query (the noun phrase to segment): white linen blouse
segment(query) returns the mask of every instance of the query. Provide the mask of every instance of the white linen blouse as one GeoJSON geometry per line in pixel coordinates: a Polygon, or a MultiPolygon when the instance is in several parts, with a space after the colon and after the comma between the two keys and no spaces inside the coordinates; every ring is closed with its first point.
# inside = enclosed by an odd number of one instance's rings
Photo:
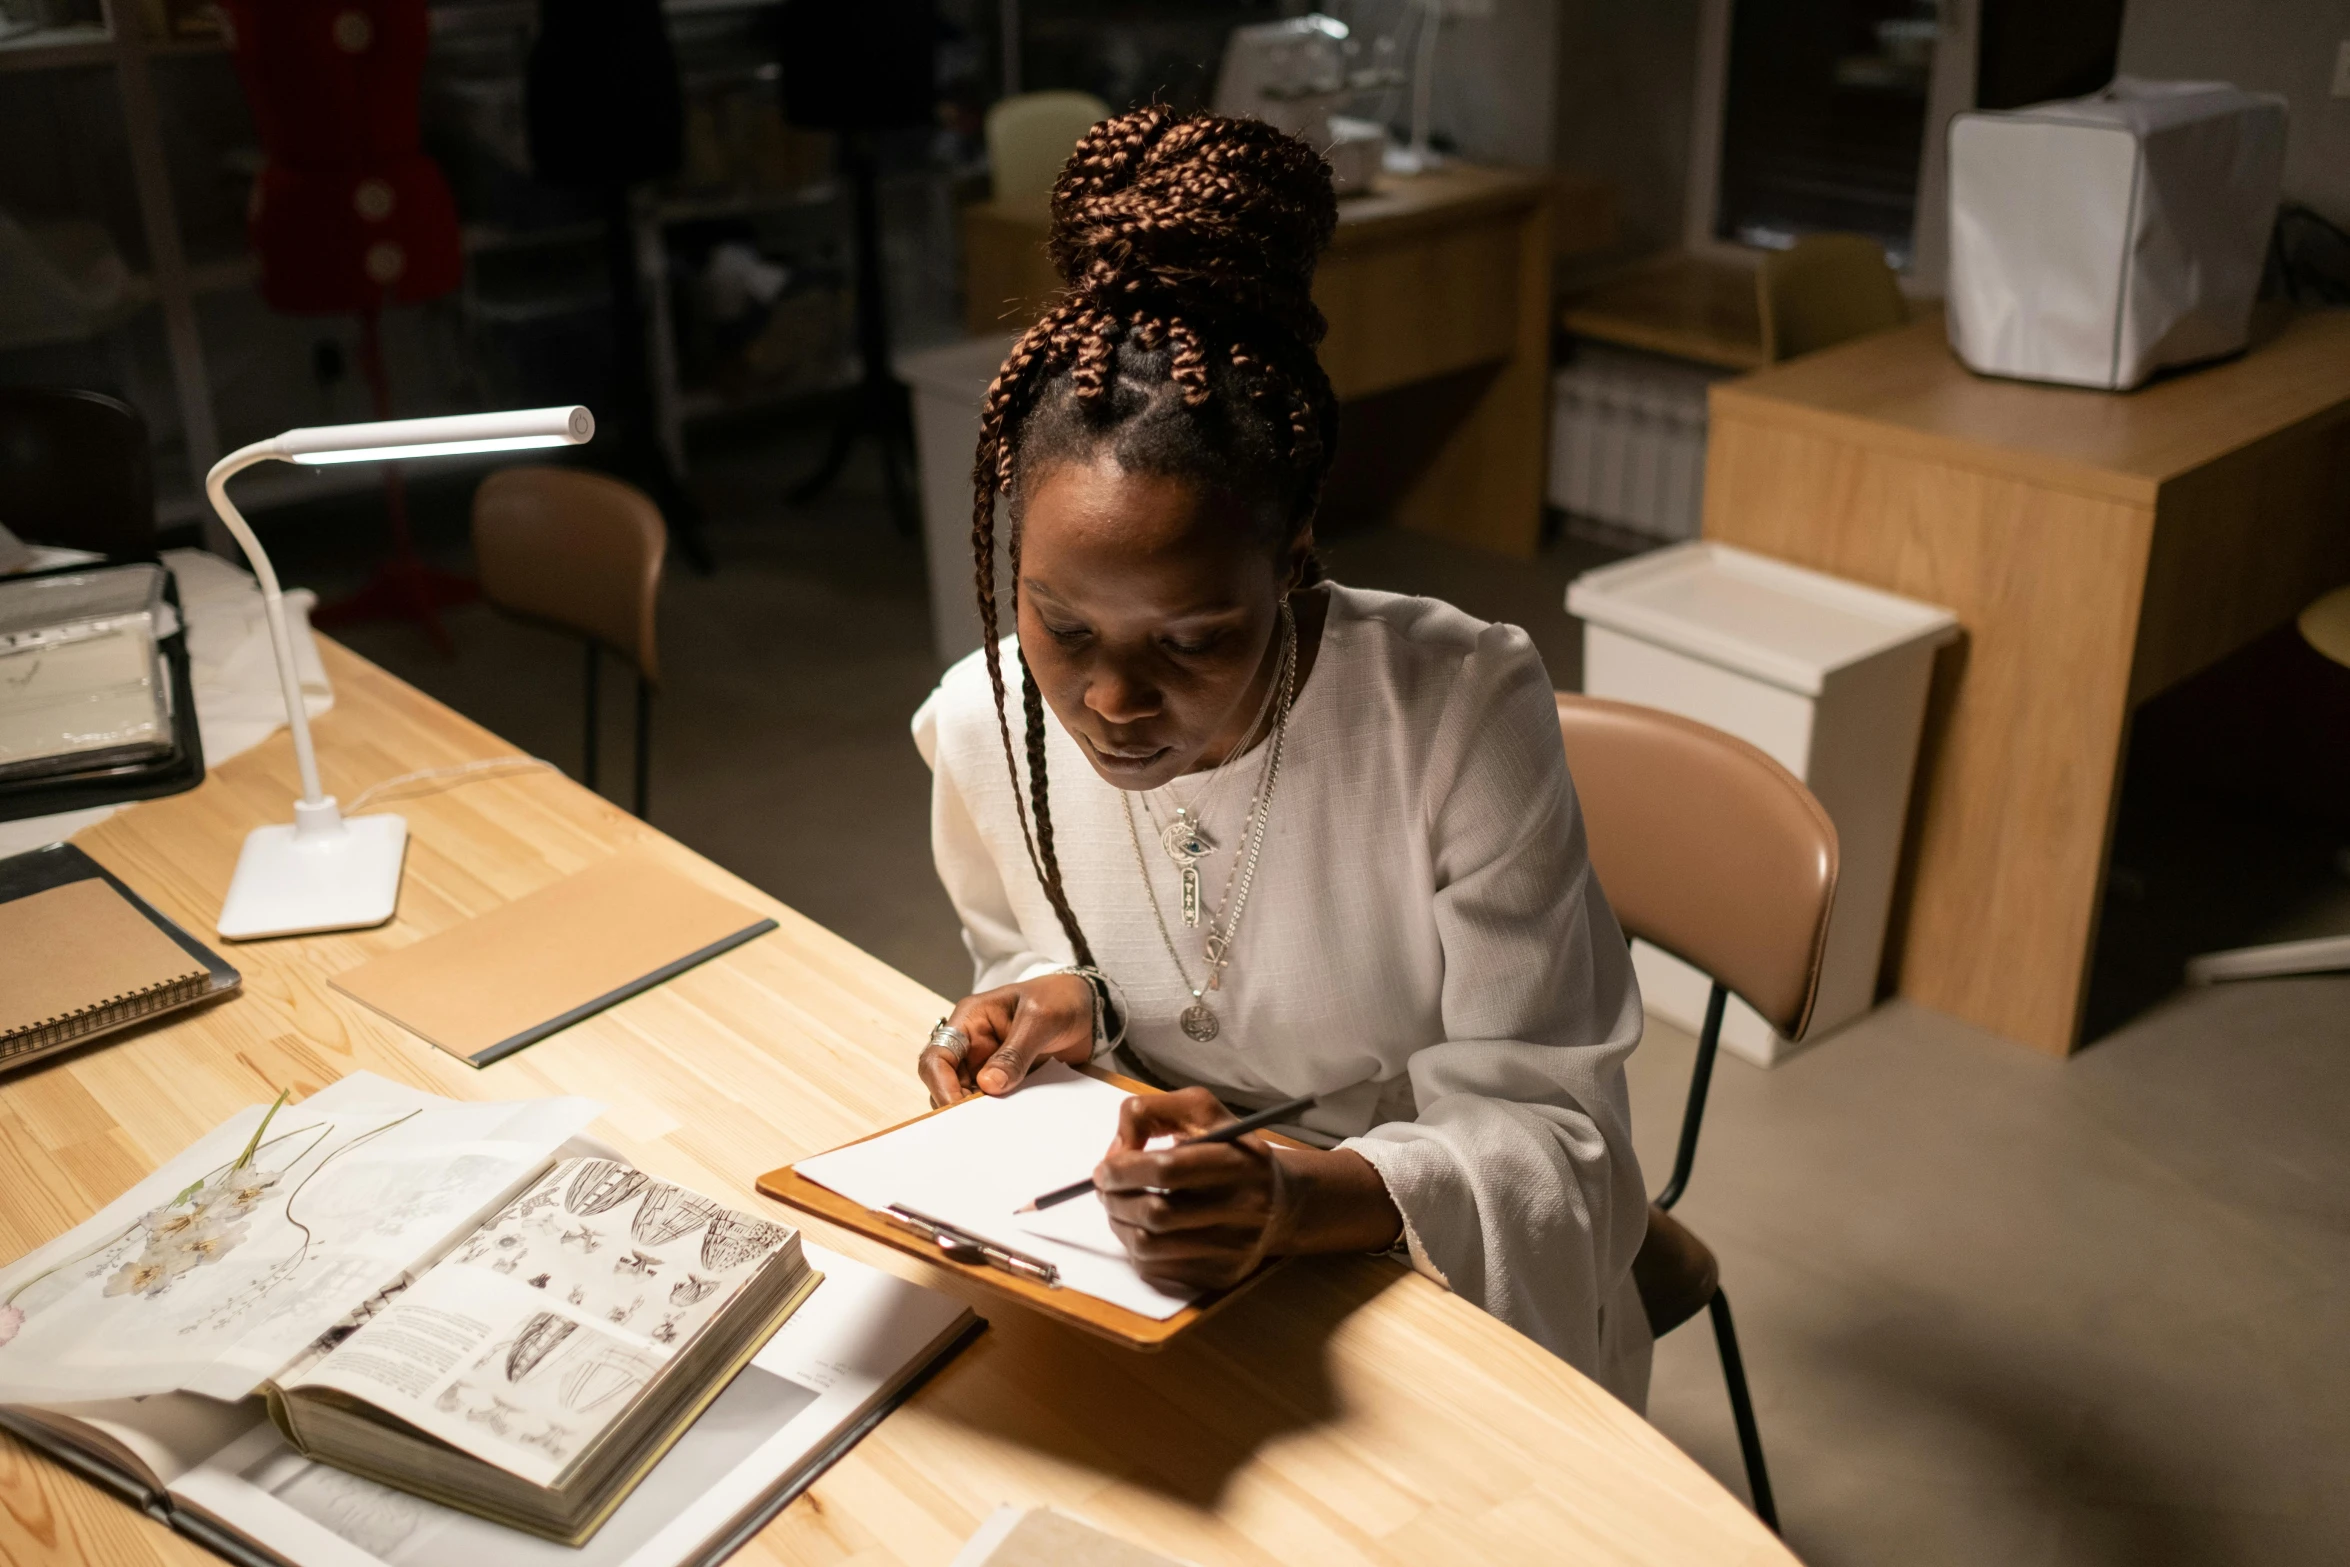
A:
{"type": "MultiPolygon", "coordinates": [[[[1236,1108],[1319,1093],[1301,1129],[1372,1163],[1402,1215],[1412,1265],[1576,1365],[1638,1410],[1644,1405],[1652,1340],[1629,1272],[1646,1227],[1646,1195],[1632,1146],[1624,1062],[1642,1034],[1642,1008],[1623,937],[1590,865],[1546,671],[1522,629],[1481,622],[1440,601],[1333,586],[1318,658],[1295,698],[1256,881],[1221,988],[1208,997],[1223,1026],[1212,1042],[1191,1040],[1176,1022],[1191,1000],[1151,912],[1153,894],[1193,980],[1205,975],[1201,944],[1230,872],[1267,747],[1243,755],[1204,799],[1197,774],[1174,785],[1219,847],[1201,863],[1202,925],[1181,924],[1179,876],[1139,799],[1103,781],[1049,715],[1046,746],[1053,827],[1067,895],[1099,965],[1121,992],[1129,1014],[1123,1049],[1162,1082],[1207,1086],[1236,1108]]],[[[951,668],[911,722],[916,743],[934,772],[932,827],[936,868],[960,914],[978,992],[1068,965],[1071,950],[1027,858],[983,661],[976,652],[951,668]]],[[[1015,683],[1011,724],[1027,788],[1015,683]]],[[[1003,664],[1016,683],[1015,645],[1006,638],[1003,664]]]]}

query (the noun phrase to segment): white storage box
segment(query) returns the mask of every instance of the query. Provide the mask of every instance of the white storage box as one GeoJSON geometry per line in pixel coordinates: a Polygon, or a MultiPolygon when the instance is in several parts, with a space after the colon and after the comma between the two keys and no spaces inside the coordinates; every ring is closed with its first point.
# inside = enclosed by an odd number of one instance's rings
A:
{"type": "Polygon", "coordinates": [[[1659,539],[1682,540],[1697,536],[1702,506],[1709,386],[1726,373],[1655,356],[1580,344],[1574,359],[1553,377],[1548,500],[1559,509],[1659,539]]]}
{"type": "MultiPolygon", "coordinates": [[[[1752,743],[1807,783],[1835,823],[1840,840],[1840,874],[1809,1043],[1872,1007],[1935,648],[1958,634],[1953,613],[1719,544],[1692,543],[1641,556],[1586,574],[1570,585],[1566,607],[1583,620],[1585,693],[1659,708],[1703,722],[1752,743]]],[[[1695,969],[1642,942],[1633,951],[1647,1011],[1694,1032],[1701,1026],[1711,982],[1695,969]]],[[[1735,997],[1724,1016],[1722,1047],[1768,1066],[1795,1048],[1735,997]]]]}
{"type": "MultiPolygon", "coordinates": [[[[974,499],[972,469],[986,391],[1017,338],[992,335],[896,356],[897,375],[911,388],[935,648],[942,664],[950,664],[978,648],[981,641],[970,538],[974,499]]],[[[1005,541],[999,527],[997,547],[999,593],[1004,591],[1005,541]]]]}
{"type": "Polygon", "coordinates": [[[2285,137],[2285,99],[2216,83],[2146,82],[2121,77],[2100,94],[2007,112],[1961,114],[1948,136],[1950,221],[1947,322],[1952,350],[1978,372],[2107,389],[2135,388],[2157,370],[2243,349],[2279,194],[2285,137]]]}

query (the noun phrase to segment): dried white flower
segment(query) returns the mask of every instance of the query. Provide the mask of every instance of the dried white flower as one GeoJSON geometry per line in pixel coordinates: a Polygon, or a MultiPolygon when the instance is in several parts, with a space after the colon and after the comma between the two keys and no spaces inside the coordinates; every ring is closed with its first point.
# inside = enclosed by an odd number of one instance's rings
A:
{"type": "Polygon", "coordinates": [[[166,1267],[166,1258],[150,1253],[126,1264],[110,1278],[103,1291],[106,1297],[134,1294],[149,1296],[159,1293],[168,1286],[175,1274],[166,1267]]]}
{"type": "Polygon", "coordinates": [[[200,1225],[206,1218],[200,1208],[172,1205],[167,1205],[150,1211],[138,1222],[147,1232],[151,1242],[175,1239],[200,1225]]]}
{"type": "Polygon", "coordinates": [[[241,1220],[231,1223],[213,1221],[179,1236],[173,1248],[177,1255],[187,1258],[189,1266],[208,1264],[219,1260],[246,1238],[250,1229],[250,1221],[241,1220]]]}
{"type": "Polygon", "coordinates": [[[226,1172],[207,1185],[196,1197],[196,1208],[209,1215],[227,1219],[240,1218],[261,1205],[279,1179],[279,1173],[248,1166],[226,1172]]]}

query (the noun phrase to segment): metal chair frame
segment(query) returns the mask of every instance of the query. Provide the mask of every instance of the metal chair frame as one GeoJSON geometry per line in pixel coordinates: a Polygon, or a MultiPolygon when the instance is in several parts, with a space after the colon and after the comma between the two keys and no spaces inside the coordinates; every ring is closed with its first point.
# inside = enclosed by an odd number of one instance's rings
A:
{"type": "MultiPolygon", "coordinates": [[[[1755,1515],[1776,1534],[1779,1522],[1727,1294],[1718,1283],[1706,1306],[1718,1348],[1755,1515]]],[[[1660,1209],[1670,1210],[1684,1195],[1692,1170],[1729,992],[1718,980],[1712,983],[1691,1078],[1672,1172],[1662,1192],[1653,1200],[1660,1209]]]]}
{"type": "MultiPolygon", "coordinates": [[[[583,737],[584,750],[582,781],[592,792],[598,790],[599,770],[600,644],[593,638],[585,638],[585,713],[583,737]]],[[[650,759],[651,683],[638,671],[635,708],[634,813],[640,820],[648,820],[650,759]]]]}

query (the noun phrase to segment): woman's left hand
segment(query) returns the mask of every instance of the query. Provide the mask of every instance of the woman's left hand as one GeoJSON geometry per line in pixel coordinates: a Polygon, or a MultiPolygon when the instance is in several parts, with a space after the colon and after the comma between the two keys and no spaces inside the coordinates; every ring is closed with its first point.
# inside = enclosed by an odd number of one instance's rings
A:
{"type": "Polygon", "coordinates": [[[1239,1282],[1270,1256],[1311,1252],[1382,1250],[1400,1236],[1401,1220],[1378,1172],[1356,1152],[1275,1146],[1255,1134],[1236,1142],[1149,1150],[1144,1145],[1156,1136],[1194,1137],[1234,1119],[1208,1090],[1195,1088],[1167,1094],[1133,1096],[1122,1109],[1118,1140],[1095,1173],[1096,1185],[1116,1233],[1141,1273],[1155,1280],[1216,1289],[1239,1282]]]}

